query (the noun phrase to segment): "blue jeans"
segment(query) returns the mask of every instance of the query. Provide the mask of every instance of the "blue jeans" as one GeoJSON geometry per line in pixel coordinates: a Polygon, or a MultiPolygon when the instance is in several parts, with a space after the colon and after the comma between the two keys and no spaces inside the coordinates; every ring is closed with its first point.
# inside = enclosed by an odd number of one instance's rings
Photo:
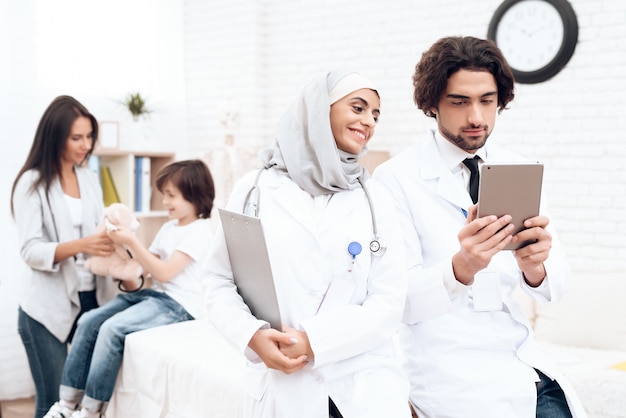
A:
{"type": "MultiPolygon", "coordinates": [[[[48,331],[46,327],[26,314],[20,307],[18,313],[18,331],[22,340],[27,356],[31,373],[34,383],[36,394],[36,403],[35,418],[42,418],[59,397],[59,387],[68,351],[68,342],[72,340],[73,330],[70,334],[67,341],[60,341],[48,331]]],[[[89,292],[80,292],[79,296],[81,304],[81,314],[97,306],[95,291],[89,292]]]]}
{"type": "Polygon", "coordinates": [[[75,337],[63,371],[60,390],[60,398],[75,403],[81,403],[82,398],[82,406],[93,412],[104,412],[112,395],[121,363],[126,335],[138,331],[193,319],[191,315],[176,301],[164,293],[149,289],[145,289],[138,292],[121,294],[106,304],[83,315],[79,321],[75,337]]]}
{"type": "Polygon", "coordinates": [[[572,418],[572,416],[563,391],[559,385],[555,380],[552,380],[540,371],[536,370],[542,382],[537,383],[537,401],[536,418],[572,418]]]}

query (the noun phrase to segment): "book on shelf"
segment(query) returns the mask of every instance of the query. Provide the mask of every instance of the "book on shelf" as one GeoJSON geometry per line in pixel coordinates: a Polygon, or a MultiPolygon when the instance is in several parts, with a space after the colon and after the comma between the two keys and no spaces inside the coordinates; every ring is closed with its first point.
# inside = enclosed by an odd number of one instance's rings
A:
{"type": "Polygon", "coordinates": [[[151,176],[151,164],[150,157],[137,156],[135,159],[135,211],[140,212],[148,212],[151,208],[151,197],[152,193],[151,176]]]}
{"type": "Polygon", "coordinates": [[[100,166],[102,186],[104,206],[108,206],[114,203],[120,203],[120,198],[114,183],[109,166],[100,166]]]}
{"type": "Polygon", "coordinates": [[[95,155],[91,155],[89,159],[88,160],[88,168],[95,174],[98,179],[99,182],[102,186],[102,182],[100,168],[100,159],[99,157],[95,155]]]}

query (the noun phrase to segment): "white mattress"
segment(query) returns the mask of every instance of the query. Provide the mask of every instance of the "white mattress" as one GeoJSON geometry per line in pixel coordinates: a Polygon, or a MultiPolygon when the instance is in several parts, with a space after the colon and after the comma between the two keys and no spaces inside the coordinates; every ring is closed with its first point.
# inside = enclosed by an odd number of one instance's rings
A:
{"type": "MultiPolygon", "coordinates": [[[[238,418],[242,416],[243,402],[242,390],[245,359],[222,338],[207,321],[199,320],[156,328],[132,334],[127,337],[124,359],[115,393],[107,414],[109,418],[159,417],[166,418],[197,418],[209,416],[213,418],[238,418]]],[[[626,352],[574,347],[543,343],[542,347],[555,361],[574,386],[590,418],[626,418],[626,371],[617,370],[610,367],[626,361],[626,352]]]]}
{"type": "Polygon", "coordinates": [[[214,329],[206,320],[196,320],[155,328],[131,334],[126,339],[124,357],[115,392],[107,411],[107,418],[134,418],[138,417],[185,418],[203,417],[222,418],[236,418],[242,416],[243,398],[241,394],[245,358],[234,350],[214,329]]]}

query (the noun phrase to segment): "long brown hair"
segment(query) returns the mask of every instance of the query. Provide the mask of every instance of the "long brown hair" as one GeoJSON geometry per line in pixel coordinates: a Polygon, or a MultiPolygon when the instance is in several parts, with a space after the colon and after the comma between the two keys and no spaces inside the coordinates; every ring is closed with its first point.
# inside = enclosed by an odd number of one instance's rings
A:
{"type": "Polygon", "coordinates": [[[14,181],[11,194],[11,212],[14,217],[14,210],[13,199],[16,186],[19,180],[25,172],[32,169],[38,171],[39,177],[32,186],[32,191],[44,184],[47,197],[50,186],[54,179],[61,176],[61,157],[72,126],[76,119],[82,116],[90,119],[92,126],[92,146],[86,156],[85,161],[91,156],[97,142],[98,132],[98,124],[96,118],[88,111],[86,107],[71,96],[64,95],[54,99],[46,109],[39,122],[31,148],[24,164],[18,173],[14,181]]]}

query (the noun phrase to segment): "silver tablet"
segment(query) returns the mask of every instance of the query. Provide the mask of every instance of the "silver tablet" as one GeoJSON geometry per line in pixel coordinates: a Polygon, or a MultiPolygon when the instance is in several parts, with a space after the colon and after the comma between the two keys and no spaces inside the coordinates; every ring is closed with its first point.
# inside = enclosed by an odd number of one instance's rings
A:
{"type": "Polygon", "coordinates": [[[225,237],[235,283],[239,293],[255,317],[269,322],[272,328],[282,330],[280,312],[275,290],[272,272],[266,244],[260,219],[223,209],[218,209],[225,237]]]}
{"type": "MultiPolygon", "coordinates": [[[[478,216],[496,215],[501,216],[508,213],[513,217],[512,222],[515,226],[513,235],[524,229],[523,221],[539,214],[543,172],[543,164],[539,162],[523,162],[521,163],[484,163],[481,168],[478,203],[478,216]]],[[[511,250],[526,246],[531,242],[510,243],[505,249],[511,250]]]]}

